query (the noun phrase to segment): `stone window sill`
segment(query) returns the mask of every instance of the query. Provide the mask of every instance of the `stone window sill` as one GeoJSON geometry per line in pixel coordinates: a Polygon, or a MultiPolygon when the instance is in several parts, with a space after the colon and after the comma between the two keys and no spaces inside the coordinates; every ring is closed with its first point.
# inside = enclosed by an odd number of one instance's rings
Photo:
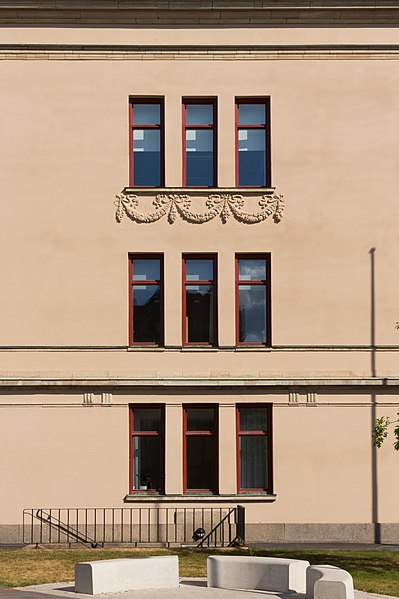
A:
{"type": "Polygon", "coordinates": [[[277,496],[275,494],[261,493],[256,493],[220,494],[216,495],[206,494],[191,494],[159,495],[152,493],[145,494],[141,492],[140,494],[127,494],[123,500],[126,503],[212,503],[232,503],[236,504],[242,502],[246,503],[251,502],[274,502],[277,496]]]}

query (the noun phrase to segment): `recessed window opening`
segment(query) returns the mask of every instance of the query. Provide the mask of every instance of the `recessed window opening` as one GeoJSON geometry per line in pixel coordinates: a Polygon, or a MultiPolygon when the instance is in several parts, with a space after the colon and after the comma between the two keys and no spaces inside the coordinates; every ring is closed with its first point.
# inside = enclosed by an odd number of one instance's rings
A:
{"type": "Polygon", "coordinates": [[[164,107],[163,100],[158,99],[131,99],[129,105],[130,113],[130,185],[134,187],[159,187],[164,185],[164,107]]]}
{"type": "Polygon", "coordinates": [[[189,99],[183,99],[183,186],[190,187],[217,187],[217,174],[216,153],[217,141],[216,136],[217,132],[216,121],[216,100],[189,99]]]}

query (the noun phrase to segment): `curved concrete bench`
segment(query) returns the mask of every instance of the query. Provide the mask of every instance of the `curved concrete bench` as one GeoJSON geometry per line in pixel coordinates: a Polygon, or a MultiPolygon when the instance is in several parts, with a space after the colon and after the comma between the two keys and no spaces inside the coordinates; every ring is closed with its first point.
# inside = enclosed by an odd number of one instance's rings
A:
{"type": "Polygon", "coordinates": [[[294,591],[300,593],[305,593],[306,587],[306,571],[310,563],[302,560],[262,557],[240,556],[210,556],[207,561],[207,587],[213,587],[231,589],[238,589],[267,590],[287,593],[294,591]]]}
{"type": "Polygon", "coordinates": [[[104,560],[89,562],[83,562],[75,564],[75,592],[93,595],[110,592],[119,592],[131,590],[163,588],[175,588],[179,586],[178,567],[178,556],[155,556],[146,558],[135,558],[104,560]]]}
{"type": "Polygon", "coordinates": [[[354,599],[354,589],[352,576],[346,571],[336,567],[328,565],[317,565],[308,567],[306,575],[306,595],[307,599],[354,599]]]}

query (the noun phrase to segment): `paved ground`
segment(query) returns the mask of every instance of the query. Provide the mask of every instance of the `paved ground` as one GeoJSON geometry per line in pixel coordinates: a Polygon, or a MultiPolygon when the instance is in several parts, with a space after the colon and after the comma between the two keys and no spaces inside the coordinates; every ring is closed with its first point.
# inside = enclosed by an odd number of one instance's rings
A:
{"type": "Polygon", "coordinates": [[[308,550],[312,549],[319,550],[353,550],[357,551],[364,550],[377,550],[381,551],[384,550],[399,551],[399,545],[366,544],[354,543],[287,543],[283,543],[249,543],[250,548],[267,549],[273,549],[292,550],[301,549],[308,550]]]}
{"type": "MultiPolygon", "coordinates": [[[[254,593],[260,599],[293,599],[293,594],[285,595],[281,593],[274,593],[259,591],[248,591],[217,589],[207,589],[205,579],[182,579],[179,588],[135,591],[120,593],[107,593],[101,595],[101,599],[198,599],[207,595],[209,599],[254,599],[254,593]]],[[[61,596],[65,599],[89,599],[91,595],[81,594],[75,594],[73,583],[46,584],[14,589],[8,589],[0,586],[0,599],[54,599],[61,596]]],[[[355,590],[355,599],[388,599],[387,596],[370,594],[355,590]]],[[[305,599],[304,595],[297,594],[295,599],[305,599]]]]}

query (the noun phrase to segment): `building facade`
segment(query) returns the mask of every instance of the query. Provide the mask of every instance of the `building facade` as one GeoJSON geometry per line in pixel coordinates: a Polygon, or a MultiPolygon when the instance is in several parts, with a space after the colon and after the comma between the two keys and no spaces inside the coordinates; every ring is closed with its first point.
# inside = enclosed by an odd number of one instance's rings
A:
{"type": "Polygon", "coordinates": [[[376,452],[370,434],[375,417],[396,414],[399,404],[397,273],[398,232],[399,136],[399,3],[345,0],[338,6],[329,0],[184,2],[94,0],[87,2],[9,0],[0,4],[0,185],[2,202],[0,348],[0,515],[0,542],[21,541],[23,509],[157,507],[246,508],[247,540],[399,542],[397,456],[388,444],[376,452]]]}

